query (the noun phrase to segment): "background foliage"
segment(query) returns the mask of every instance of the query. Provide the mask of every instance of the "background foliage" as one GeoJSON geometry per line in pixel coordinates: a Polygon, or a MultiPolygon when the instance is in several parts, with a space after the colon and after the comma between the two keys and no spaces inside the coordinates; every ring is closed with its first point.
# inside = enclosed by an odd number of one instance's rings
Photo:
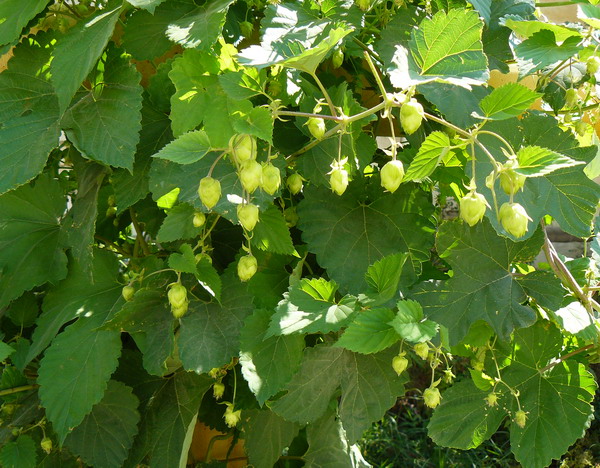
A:
{"type": "Polygon", "coordinates": [[[0,465],[7,467],[99,467],[256,466],[369,467],[357,443],[365,431],[386,431],[385,426],[374,426],[417,380],[417,397],[434,410],[426,432],[436,445],[464,450],[504,443],[523,467],[544,467],[567,452],[591,424],[596,383],[589,366],[598,361],[598,241],[594,224],[600,191],[593,179],[600,175],[597,141],[600,6],[580,3],[577,23],[562,25],[543,20],[531,0],[414,1],[110,0],[84,1],[6,0],[0,4],[0,47],[7,65],[0,75],[0,343],[2,407],[0,465]],[[571,260],[559,254],[546,234],[551,221],[573,237],[585,239],[585,255],[571,260]],[[460,219],[448,219],[445,209],[452,199],[460,203],[460,219]]]}

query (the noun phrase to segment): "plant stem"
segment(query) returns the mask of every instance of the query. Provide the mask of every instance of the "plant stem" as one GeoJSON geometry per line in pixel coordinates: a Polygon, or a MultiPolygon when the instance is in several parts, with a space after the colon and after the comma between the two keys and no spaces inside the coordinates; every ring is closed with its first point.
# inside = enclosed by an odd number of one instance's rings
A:
{"type": "Polygon", "coordinates": [[[326,89],[316,74],[317,73],[312,73],[311,75],[317,84],[323,94],[326,101],[327,102],[331,112],[332,116],[337,117],[337,113],[334,105],[333,102],[326,89]]]}
{"type": "Polygon", "coordinates": [[[111,247],[112,248],[118,253],[125,257],[129,258],[130,254],[121,248],[120,246],[113,242],[107,239],[102,236],[96,234],[94,237],[95,239],[100,241],[106,245],[111,247]]]}
{"type": "Polygon", "coordinates": [[[149,248],[147,243],[143,236],[144,236],[142,230],[138,221],[137,216],[133,208],[129,209],[133,225],[136,232],[136,238],[139,238],[141,248],[145,256],[149,256],[150,254],[149,248]]]}
{"type": "Polygon", "coordinates": [[[596,345],[592,344],[590,344],[583,347],[577,349],[558,358],[558,360],[547,365],[543,368],[539,370],[540,374],[554,367],[569,358],[575,355],[585,351],[594,347],[596,345]]]}
{"type": "Polygon", "coordinates": [[[353,38],[353,42],[366,52],[372,57],[380,63],[383,63],[383,61],[379,55],[368,47],[368,46],[358,39],[357,38],[353,38]]]}
{"type": "Polygon", "coordinates": [[[379,74],[379,72],[373,63],[371,59],[371,58],[367,52],[365,52],[364,55],[366,61],[375,79],[384,99],[387,99],[387,92],[385,88],[382,80],[379,74]]]}
{"type": "Polygon", "coordinates": [[[31,384],[33,385],[27,385],[16,387],[11,388],[3,390],[0,391],[0,397],[26,391],[35,389],[39,387],[39,385],[35,384],[31,384]]]}
{"type": "Polygon", "coordinates": [[[327,119],[339,122],[343,121],[343,119],[339,117],[330,115],[323,114],[311,113],[292,111],[277,111],[274,113],[274,117],[282,116],[292,116],[312,118],[318,118],[327,119]]]}

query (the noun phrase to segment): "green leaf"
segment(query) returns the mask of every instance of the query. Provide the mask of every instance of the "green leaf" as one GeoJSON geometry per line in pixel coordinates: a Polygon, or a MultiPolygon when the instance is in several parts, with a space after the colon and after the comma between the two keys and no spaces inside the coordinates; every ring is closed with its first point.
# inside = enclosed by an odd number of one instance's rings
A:
{"type": "Polygon", "coordinates": [[[167,216],[164,220],[157,235],[157,242],[170,242],[182,239],[192,239],[198,236],[202,231],[203,227],[194,227],[193,220],[196,210],[188,204],[183,203],[174,207],[168,211],[167,216]]]}
{"type": "Polygon", "coordinates": [[[22,33],[23,28],[27,25],[30,20],[43,11],[50,0],[5,0],[0,6],[0,45],[6,44],[10,43],[19,38],[22,33]]]}
{"type": "Polygon", "coordinates": [[[192,440],[186,437],[192,424],[195,424],[197,413],[204,395],[214,382],[211,378],[190,373],[178,372],[171,378],[162,380],[160,386],[154,394],[148,405],[140,434],[143,439],[147,438],[150,452],[150,467],[180,467],[182,460],[184,467],[192,440]]]}
{"type": "Polygon", "coordinates": [[[334,412],[328,412],[316,423],[307,427],[307,439],[309,446],[308,450],[303,457],[306,461],[306,467],[315,468],[370,468],[371,466],[363,457],[359,446],[350,444],[340,421],[336,419],[334,412]]]}
{"type": "MultiPolygon", "coordinates": [[[[592,402],[597,386],[593,377],[583,364],[572,361],[563,362],[553,366],[549,371],[542,371],[557,354],[563,342],[562,334],[554,326],[541,322],[532,327],[517,331],[515,337],[515,353],[514,361],[505,373],[504,380],[520,393],[520,404],[528,413],[527,422],[524,428],[520,428],[513,422],[510,427],[511,447],[516,459],[524,466],[535,468],[542,468],[549,465],[552,459],[559,459],[575,441],[583,436],[593,414],[592,402]],[[559,427],[556,421],[561,421],[559,427]]],[[[513,400],[512,411],[516,411],[517,405],[513,400]]]]}
{"type": "Polygon", "coordinates": [[[385,308],[377,308],[361,311],[349,325],[346,329],[344,333],[334,346],[342,347],[355,352],[365,354],[377,353],[389,347],[401,339],[390,324],[395,315],[391,309],[385,308]]]}
{"type": "Polygon", "coordinates": [[[78,178],[78,188],[71,212],[63,227],[68,238],[68,243],[71,248],[71,252],[81,265],[83,269],[91,271],[92,265],[92,245],[94,241],[94,236],[98,211],[98,196],[106,171],[104,167],[92,162],[75,165],[78,178]]]}
{"type": "Polygon", "coordinates": [[[394,318],[389,323],[401,338],[413,343],[418,343],[430,340],[437,334],[438,326],[436,323],[430,320],[424,319],[421,305],[415,301],[409,300],[397,302],[398,311],[394,318]]]}
{"type": "Polygon", "coordinates": [[[55,338],[41,360],[38,374],[39,394],[42,405],[46,410],[46,415],[58,437],[61,445],[71,430],[80,424],[96,403],[100,402],[106,390],[109,379],[116,368],[121,350],[120,332],[101,330],[96,330],[103,322],[105,313],[88,317],[82,317],[55,338]]]}
{"type": "Polygon", "coordinates": [[[417,154],[411,163],[406,172],[404,180],[408,181],[415,180],[421,180],[431,175],[450,149],[450,141],[448,137],[444,132],[439,131],[435,131],[428,135],[421,145],[417,154]]]}
{"type": "Polygon", "coordinates": [[[0,141],[2,141],[2,151],[0,155],[0,194],[25,183],[39,174],[44,167],[51,150],[58,145],[60,131],[58,123],[59,119],[58,101],[48,74],[48,65],[53,37],[52,33],[40,33],[25,39],[13,50],[14,54],[8,64],[8,68],[0,74],[0,141]]]}
{"type": "Polygon", "coordinates": [[[561,282],[554,273],[547,271],[534,271],[524,276],[516,279],[524,288],[528,295],[534,299],[540,306],[553,311],[559,309],[562,304],[564,296],[566,292],[561,282]]]}
{"type": "Polygon", "coordinates": [[[299,431],[299,426],[291,422],[285,420],[269,410],[248,410],[242,412],[242,419],[241,423],[244,434],[244,447],[248,455],[250,463],[256,468],[272,468],[282,454],[284,449],[289,446],[299,431]]]}
{"type": "Polygon", "coordinates": [[[567,156],[555,152],[548,149],[537,146],[525,146],[518,151],[517,156],[519,164],[515,171],[520,174],[530,177],[536,177],[548,174],[558,169],[584,164],[586,164],[582,161],[577,161],[567,156]]]}
{"type": "Polygon", "coordinates": [[[400,253],[387,256],[379,260],[372,265],[368,267],[365,277],[368,286],[367,293],[359,295],[359,299],[362,304],[373,307],[384,304],[389,301],[395,298],[398,292],[399,283],[403,267],[408,257],[407,253],[400,253]]]}
{"type": "Polygon", "coordinates": [[[509,17],[502,20],[502,23],[520,36],[528,38],[540,31],[549,31],[553,32],[557,41],[562,42],[573,36],[577,37],[581,39],[582,37],[581,33],[575,29],[565,26],[537,20],[536,21],[522,20],[517,17],[513,18],[509,17]]]}
{"type": "Polygon", "coordinates": [[[173,353],[175,343],[173,325],[173,319],[165,292],[165,290],[140,289],[135,294],[132,300],[124,304],[120,311],[115,314],[113,318],[103,325],[102,329],[128,332],[133,335],[140,334],[145,337],[145,346],[140,347],[143,354],[143,365],[147,372],[153,375],[163,376],[168,370],[167,361],[173,353]]]}
{"type": "Polygon", "coordinates": [[[511,118],[519,115],[527,109],[532,103],[538,99],[541,95],[518,83],[509,83],[495,89],[488,95],[481,100],[480,107],[487,119],[501,120],[511,118]]]}
{"type": "Polygon", "coordinates": [[[124,301],[121,296],[122,285],[117,282],[116,276],[118,265],[116,257],[110,252],[104,250],[95,252],[91,273],[77,264],[72,267],[67,278],[55,288],[49,291],[44,300],[42,313],[37,321],[37,325],[32,337],[32,344],[27,355],[27,362],[31,361],[48,346],[63,325],[79,316],[88,317],[112,315],[122,307],[124,301]]]}
{"type": "Polygon", "coordinates": [[[215,0],[207,4],[198,7],[183,17],[171,23],[167,28],[166,33],[168,38],[184,47],[197,49],[208,50],[216,41],[221,34],[229,6],[235,1],[233,0],[215,0]]]}
{"type": "Polygon", "coordinates": [[[137,8],[142,8],[149,11],[150,13],[154,13],[156,7],[166,0],[127,0],[128,3],[137,8]]]}
{"type": "Polygon", "coordinates": [[[558,46],[554,33],[549,30],[541,30],[533,34],[515,47],[515,52],[519,60],[519,71],[521,75],[527,75],[532,74],[549,66],[577,55],[579,51],[584,47],[578,44],[581,42],[581,37],[573,36],[567,38],[558,46]]]}
{"type": "Polygon", "coordinates": [[[579,301],[573,301],[565,306],[557,308],[555,311],[551,311],[550,316],[554,318],[556,323],[569,333],[576,335],[585,340],[594,340],[597,333],[597,327],[600,323],[593,317],[579,301]]]}
{"type": "Polygon", "coordinates": [[[369,204],[362,203],[349,192],[340,197],[323,188],[306,188],[304,200],[298,205],[299,226],[302,231],[302,238],[308,245],[309,251],[315,253],[320,265],[326,269],[330,277],[338,283],[342,289],[352,292],[363,292],[366,285],[365,274],[368,267],[385,256],[400,253],[408,253],[411,262],[404,265],[403,277],[410,281],[419,273],[421,262],[429,259],[429,253],[433,240],[432,228],[429,220],[422,216],[416,201],[419,197],[407,183],[393,194],[384,194],[369,204]]]}
{"type": "Polygon", "coordinates": [[[112,34],[122,9],[122,5],[106,10],[99,10],[95,15],[79,22],[57,41],[52,62],[50,68],[52,75],[52,82],[58,96],[61,112],[68,107],[73,97],[83,81],[90,72],[103,52],[112,34]]]}
{"type": "Polygon", "coordinates": [[[111,380],[101,401],[95,405],[80,425],[75,428],[66,438],[65,445],[75,454],[81,457],[84,462],[92,466],[113,467],[121,467],[133,443],[134,437],[137,433],[137,425],[140,418],[137,408],[139,403],[138,399],[132,392],[131,388],[119,382],[111,380]]]}
{"type": "Polygon", "coordinates": [[[195,275],[198,281],[205,290],[219,301],[220,301],[221,297],[222,284],[221,279],[217,272],[217,271],[208,258],[202,257],[200,261],[197,263],[195,275]]]}
{"type": "Polygon", "coordinates": [[[440,406],[434,412],[428,426],[428,435],[438,445],[466,450],[477,447],[495,433],[499,427],[506,414],[500,405],[492,407],[487,404],[485,398],[489,392],[477,388],[472,380],[464,380],[455,384],[443,393],[440,406]]]}
{"type": "Polygon", "coordinates": [[[65,199],[59,182],[47,176],[41,176],[33,186],[24,186],[14,191],[0,196],[0,258],[0,307],[6,306],[10,301],[18,297],[25,291],[48,282],[56,283],[67,275],[67,258],[61,247],[60,230],[60,219],[65,209],[65,199]]]}
{"type": "Polygon", "coordinates": [[[180,246],[180,250],[183,254],[174,253],[170,255],[168,261],[169,267],[179,272],[190,273],[195,274],[197,270],[195,257],[192,249],[190,245],[186,243],[180,246]]]}
{"type": "Polygon", "coordinates": [[[515,243],[503,237],[498,236],[488,222],[484,221],[471,228],[464,222],[445,222],[439,229],[436,243],[438,252],[449,262],[453,269],[453,278],[444,282],[429,282],[419,285],[412,296],[420,303],[426,316],[448,328],[451,344],[457,344],[467,333],[470,326],[478,320],[485,320],[501,338],[506,339],[514,329],[531,325],[535,320],[535,313],[530,307],[522,305],[526,300],[526,294],[520,283],[513,278],[511,270],[511,262],[521,259],[533,258],[539,251],[543,242],[542,232],[538,230],[532,238],[523,242],[515,243]]]}
{"type": "Polygon", "coordinates": [[[259,404],[263,405],[265,401],[282,389],[291,379],[297,370],[302,359],[302,352],[304,348],[304,337],[300,335],[269,337],[265,338],[269,325],[271,313],[264,309],[257,309],[254,313],[246,318],[240,337],[240,362],[242,373],[259,404]]]}
{"type": "Polygon", "coordinates": [[[11,322],[20,327],[27,328],[34,324],[39,313],[40,309],[36,295],[32,292],[30,293],[26,293],[11,303],[5,315],[11,320],[11,322]]]}
{"type": "Polygon", "coordinates": [[[267,336],[289,335],[295,333],[326,333],[338,330],[345,326],[356,311],[356,299],[352,296],[344,296],[340,301],[336,301],[335,296],[338,288],[336,283],[327,281],[323,278],[309,279],[304,278],[298,283],[290,286],[289,292],[284,293],[284,298],[278,305],[275,313],[272,317],[271,322],[267,336]]]}
{"type": "Polygon", "coordinates": [[[140,76],[135,67],[115,49],[110,49],[101,86],[85,94],[66,112],[61,124],[71,142],[86,157],[116,167],[120,167],[132,170],[141,127],[142,87],[139,85],[140,76]],[[119,105],[115,106],[116,101],[119,105]]]}
{"type": "Polygon", "coordinates": [[[258,223],[253,230],[252,245],[262,250],[285,255],[291,255],[296,252],[285,220],[281,211],[271,204],[268,209],[260,213],[258,223]]]}
{"type": "Polygon", "coordinates": [[[179,164],[190,164],[196,162],[206,155],[211,150],[211,145],[207,135],[204,131],[200,130],[186,133],[180,136],[168,144],[157,153],[153,157],[169,160],[179,164]]]}
{"type": "Polygon", "coordinates": [[[246,114],[241,116],[240,120],[234,120],[233,127],[237,132],[252,135],[262,139],[272,144],[272,138],[274,122],[272,111],[264,107],[254,107],[246,114]]]}
{"type": "Polygon", "coordinates": [[[6,360],[9,356],[15,352],[15,349],[8,344],[2,341],[0,341],[0,362],[6,360]]]}
{"type": "Polygon", "coordinates": [[[251,98],[264,92],[265,78],[264,74],[253,68],[244,68],[238,71],[225,73],[219,76],[219,83],[226,93],[230,98],[239,100],[251,98]]]}
{"type": "Polygon", "coordinates": [[[29,436],[25,434],[20,434],[15,441],[5,443],[0,452],[0,462],[3,468],[35,468],[37,465],[36,461],[37,457],[36,450],[36,445],[33,439],[29,436]]]}
{"type": "Polygon", "coordinates": [[[142,118],[140,136],[133,168],[133,173],[126,169],[122,168],[114,170],[111,179],[117,205],[117,214],[119,214],[146,196],[149,191],[148,179],[152,160],[151,156],[172,140],[171,123],[168,115],[153,108],[148,101],[144,100],[142,104],[142,118]]]}
{"type": "Polygon", "coordinates": [[[432,18],[426,18],[411,32],[410,54],[402,47],[398,47],[392,61],[396,68],[391,70],[389,74],[393,85],[400,88],[406,88],[411,85],[431,81],[440,81],[462,86],[479,85],[486,81],[489,75],[487,68],[487,61],[481,40],[483,25],[477,12],[460,9],[451,9],[448,13],[439,10],[432,18]]]}
{"type": "Polygon", "coordinates": [[[239,337],[245,318],[253,312],[252,298],[246,291],[246,287],[230,273],[224,281],[221,304],[190,302],[188,313],[181,320],[181,324],[179,340],[179,354],[185,369],[200,373],[208,372],[215,367],[220,367],[228,362],[239,353],[239,337]]]}
{"type": "Polygon", "coordinates": [[[367,429],[371,423],[381,418],[386,411],[404,391],[403,379],[397,376],[391,365],[394,352],[390,351],[369,355],[356,354],[339,348],[321,345],[313,348],[307,348],[301,367],[288,386],[288,392],[272,404],[271,409],[286,419],[301,424],[312,423],[322,416],[336,391],[341,386],[340,416],[349,440],[354,441],[361,437],[363,431],[367,429]]]}

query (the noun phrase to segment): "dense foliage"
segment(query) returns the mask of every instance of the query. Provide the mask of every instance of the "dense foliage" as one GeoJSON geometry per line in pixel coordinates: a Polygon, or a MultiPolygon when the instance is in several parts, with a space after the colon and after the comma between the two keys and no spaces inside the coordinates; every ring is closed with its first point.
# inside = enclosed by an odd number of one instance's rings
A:
{"type": "Polygon", "coordinates": [[[432,0],[418,1],[346,0],[265,1],[261,0],[5,0],[0,3],[0,45],[8,64],[0,75],[0,342],[2,411],[0,463],[3,467],[179,467],[196,461],[223,467],[227,458],[255,466],[367,467],[356,441],[403,395],[410,370],[418,367],[428,382],[422,393],[423,403],[434,410],[427,433],[438,446],[474,449],[499,430],[509,435],[512,454],[526,468],[543,468],[562,456],[590,424],[597,384],[588,366],[598,360],[598,240],[592,238],[600,189],[592,179],[600,174],[597,141],[600,6],[580,3],[577,24],[557,25],[536,16],[534,0],[432,0]],[[586,255],[571,260],[557,253],[545,230],[551,222],[586,243],[586,255]],[[195,457],[199,427],[212,433],[206,452],[195,457]],[[212,445],[231,434],[231,449],[217,455],[212,445]],[[445,207],[456,200],[460,215],[452,220],[445,207]]]}

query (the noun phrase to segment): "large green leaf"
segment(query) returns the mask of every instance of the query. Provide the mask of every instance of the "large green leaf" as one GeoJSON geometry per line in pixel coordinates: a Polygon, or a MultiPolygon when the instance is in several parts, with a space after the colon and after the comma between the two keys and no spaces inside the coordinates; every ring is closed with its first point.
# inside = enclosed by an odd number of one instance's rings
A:
{"type": "Polygon", "coordinates": [[[420,180],[431,175],[436,168],[450,149],[450,142],[449,137],[443,132],[439,131],[435,131],[428,135],[421,145],[416,156],[411,162],[405,174],[405,180],[420,180]]]}
{"type": "Polygon", "coordinates": [[[168,370],[167,361],[174,351],[174,339],[173,320],[165,290],[140,289],[135,294],[132,300],[124,304],[121,310],[115,314],[113,318],[103,325],[102,329],[124,331],[133,334],[142,334],[145,338],[146,347],[142,346],[143,364],[147,372],[153,375],[163,376],[168,370]]]}
{"type": "Polygon", "coordinates": [[[344,333],[334,346],[339,346],[355,352],[366,354],[375,353],[383,350],[389,347],[401,338],[390,324],[395,316],[394,312],[390,309],[386,308],[376,308],[359,312],[359,313],[346,329],[344,333]]]}
{"type": "Polygon", "coordinates": [[[441,81],[464,86],[483,84],[489,76],[486,58],[481,40],[483,25],[477,12],[458,9],[452,9],[447,13],[443,10],[438,12],[431,18],[426,18],[412,31],[409,45],[410,53],[403,47],[398,47],[392,61],[396,68],[391,70],[389,74],[393,85],[400,88],[406,88],[411,85],[431,81],[441,81]]]}
{"type": "Polygon", "coordinates": [[[437,334],[438,326],[435,322],[428,320],[423,317],[423,310],[418,302],[410,300],[400,301],[397,304],[398,311],[394,318],[390,322],[390,324],[401,338],[413,343],[418,343],[430,340],[437,334]]]}
{"type": "Polygon", "coordinates": [[[51,33],[39,33],[23,40],[14,50],[14,55],[8,63],[8,68],[0,74],[0,140],[2,144],[0,155],[0,194],[10,190],[34,178],[43,168],[51,150],[58,145],[60,130],[58,125],[59,115],[58,100],[51,83],[48,69],[53,37],[51,33]]]}
{"type": "Polygon", "coordinates": [[[360,449],[357,445],[351,445],[341,424],[333,412],[328,412],[318,421],[307,428],[307,439],[309,446],[308,450],[303,457],[306,461],[306,467],[315,468],[370,468],[371,466],[362,456],[360,449]]]}
{"type": "Polygon", "coordinates": [[[215,381],[206,375],[202,376],[193,373],[179,372],[167,379],[163,379],[149,402],[140,434],[144,438],[148,438],[148,446],[150,453],[150,467],[155,468],[185,466],[192,439],[186,437],[195,424],[197,413],[204,394],[215,381]]]}
{"type": "Polygon", "coordinates": [[[518,83],[510,83],[495,89],[488,95],[481,100],[480,106],[486,118],[490,119],[499,120],[511,118],[519,115],[527,109],[541,95],[518,83]]]}
{"type": "Polygon", "coordinates": [[[540,30],[516,46],[515,51],[517,56],[520,60],[519,67],[521,75],[532,74],[546,67],[575,56],[584,46],[578,44],[581,43],[581,37],[573,36],[567,38],[558,46],[554,32],[549,30],[540,30]]]}
{"type": "Polygon", "coordinates": [[[3,468],[34,468],[37,466],[36,461],[37,457],[36,450],[36,445],[33,439],[27,434],[20,434],[15,441],[5,443],[0,451],[0,462],[3,468]]]}
{"type": "Polygon", "coordinates": [[[202,231],[202,227],[194,227],[193,220],[196,210],[188,204],[182,203],[172,208],[168,213],[162,224],[157,236],[157,242],[170,242],[182,239],[192,239],[198,236],[202,231]]]}
{"type": "Polygon", "coordinates": [[[132,169],[141,126],[142,89],[139,83],[140,76],[135,67],[115,49],[109,49],[102,84],[97,83],[98,88],[84,94],[66,113],[61,124],[69,139],[84,156],[111,166],[132,169]]]}
{"type": "Polygon", "coordinates": [[[28,23],[32,19],[43,10],[49,2],[49,0],[5,0],[0,5],[0,45],[7,44],[17,39],[21,34],[23,29],[28,23]]]}
{"type": "Polygon", "coordinates": [[[289,384],[287,393],[272,404],[271,409],[288,420],[304,424],[314,422],[323,415],[336,391],[341,385],[340,417],[350,440],[354,441],[361,437],[363,431],[369,427],[371,423],[381,418],[386,411],[404,391],[403,379],[397,376],[391,365],[394,352],[388,351],[371,355],[356,354],[341,348],[322,345],[307,349],[300,369],[289,384]]]}
{"type": "Polygon", "coordinates": [[[95,251],[91,272],[87,271],[77,264],[72,267],[67,278],[45,296],[41,314],[37,321],[37,326],[33,334],[31,346],[27,355],[27,362],[33,359],[47,347],[64,324],[78,317],[92,317],[99,315],[113,314],[120,309],[124,302],[121,296],[122,285],[117,282],[116,275],[118,267],[117,259],[112,253],[105,251],[95,251]]]}
{"type": "Polygon", "coordinates": [[[131,388],[117,381],[111,380],[101,401],[95,405],[80,425],[75,428],[66,438],[65,445],[85,462],[90,465],[99,468],[120,468],[125,459],[137,433],[137,427],[140,417],[137,410],[139,402],[137,397],[133,394],[131,388]]]}
{"type": "Polygon", "coordinates": [[[397,297],[398,290],[401,274],[405,263],[408,257],[408,253],[401,253],[387,256],[379,260],[372,265],[368,267],[365,277],[368,287],[365,293],[358,296],[359,300],[361,304],[373,307],[384,304],[397,297]]]}
{"type": "Polygon", "coordinates": [[[179,354],[185,369],[203,373],[227,363],[239,353],[239,337],[245,318],[253,312],[252,297],[246,292],[246,286],[235,277],[230,270],[224,279],[221,304],[211,303],[206,304],[195,302],[190,303],[189,311],[181,320],[181,324],[179,340],[179,354]]]}
{"type": "Polygon", "coordinates": [[[336,283],[327,281],[321,278],[303,279],[289,288],[289,292],[284,293],[284,298],[278,305],[275,313],[271,319],[268,336],[287,335],[295,333],[326,333],[339,330],[347,323],[356,310],[356,299],[352,296],[344,296],[339,302],[334,298],[338,288],[336,283]]]}
{"type": "Polygon", "coordinates": [[[12,192],[0,196],[0,268],[0,307],[4,306],[27,290],[47,282],[57,282],[67,275],[67,259],[61,245],[59,220],[65,210],[65,199],[59,183],[47,176],[41,176],[33,186],[24,186],[12,192]]]}
{"type": "Polygon", "coordinates": [[[154,13],[156,7],[166,0],[127,0],[127,2],[134,6],[138,8],[142,8],[149,11],[150,13],[154,13]]]}
{"type": "Polygon", "coordinates": [[[253,246],[255,246],[259,249],[284,255],[293,255],[295,251],[291,236],[282,212],[274,206],[271,206],[266,210],[260,213],[259,221],[253,230],[253,235],[251,241],[253,246]]]}
{"type": "Polygon", "coordinates": [[[261,405],[269,398],[282,389],[291,379],[297,370],[300,364],[304,347],[304,337],[300,335],[265,337],[270,321],[270,311],[262,309],[257,309],[254,314],[246,318],[240,337],[240,361],[242,372],[250,388],[261,405]]]}
{"type": "Polygon", "coordinates": [[[243,411],[241,424],[244,432],[244,447],[248,455],[250,463],[257,468],[272,468],[282,454],[283,450],[288,447],[294,438],[298,434],[300,427],[296,424],[285,420],[269,410],[250,410],[243,411]]]}
{"type": "Polygon", "coordinates": [[[42,405],[46,410],[46,415],[58,437],[61,444],[72,429],[82,423],[83,419],[103,397],[110,377],[116,368],[121,350],[120,332],[95,329],[103,323],[108,311],[102,311],[89,317],[82,316],[54,339],[41,361],[38,373],[39,393],[42,405]]]}
{"type": "Polygon", "coordinates": [[[116,2],[112,1],[110,10],[100,10],[94,15],[84,21],[81,21],[57,41],[51,65],[52,79],[59,101],[61,112],[66,109],[83,81],[90,72],[106,47],[121,13],[122,5],[115,6],[116,2]]]}
{"type": "Polygon", "coordinates": [[[191,11],[183,17],[169,24],[166,31],[167,37],[173,41],[187,48],[202,49],[206,50],[210,49],[220,35],[229,7],[235,0],[213,0],[191,11]]]}
{"type": "Polygon", "coordinates": [[[393,194],[386,194],[367,205],[353,196],[351,191],[340,197],[323,188],[306,188],[304,200],[298,205],[299,224],[303,239],[308,245],[309,250],[315,253],[321,266],[327,269],[329,276],[339,284],[342,290],[353,292],[361,292],[365,289],[366,283],[364,276],[369,266],[385,256],[402,252],[408,253],[411,263],[404,264],[403,277],[410,281],[419,273],[421,262],[429,258],[429,251],[433,242],[433,233],[430,221],[420,214],[420,210],[416,201],[420,195],[411,192],[412,188],[407,184],[393,194]]]}
{"type": "Polygon", "coordinates": [[[558,169],[584,164],[586,164],[582,161],[577,161],[569,157],[538,146],[524,146],[517,152],[518,168],[514,170],[523,175],[530,177],[535,177],[548,174],[558,169]]]}
{"type": "Polygon", "coordinates": [[[451,279],[443,282],[430,282],[419,285],[412,295],[422,305],[426,316],[447,327],[451,343],[458,343],[467,333],[471,325],[478,320],[485,320],[501,338],[508,338],[514,329],[531,325],[535,320],[535,313],[530,307],[522,305],[526,299],[526,294],[520,283],[514,279],[511,270],[511,261],[532,259],[539,251],[543,242],[543,234],[539,231],[528,241],[516,243],[498,235],[486,220],[472,228],[460,221],[445,222],[439,229],[436,243],[439,254],[444,256],[453,268],[453,275],[451,279]]]}
{"type": "Polygon", "coordinates": [[[154,157],[165,159],[180,164],[190,164],[196,162],[206,155],[211,150],[211,145],[205,132],[199,130],[183,134],[160,150],[154,157]]]}

